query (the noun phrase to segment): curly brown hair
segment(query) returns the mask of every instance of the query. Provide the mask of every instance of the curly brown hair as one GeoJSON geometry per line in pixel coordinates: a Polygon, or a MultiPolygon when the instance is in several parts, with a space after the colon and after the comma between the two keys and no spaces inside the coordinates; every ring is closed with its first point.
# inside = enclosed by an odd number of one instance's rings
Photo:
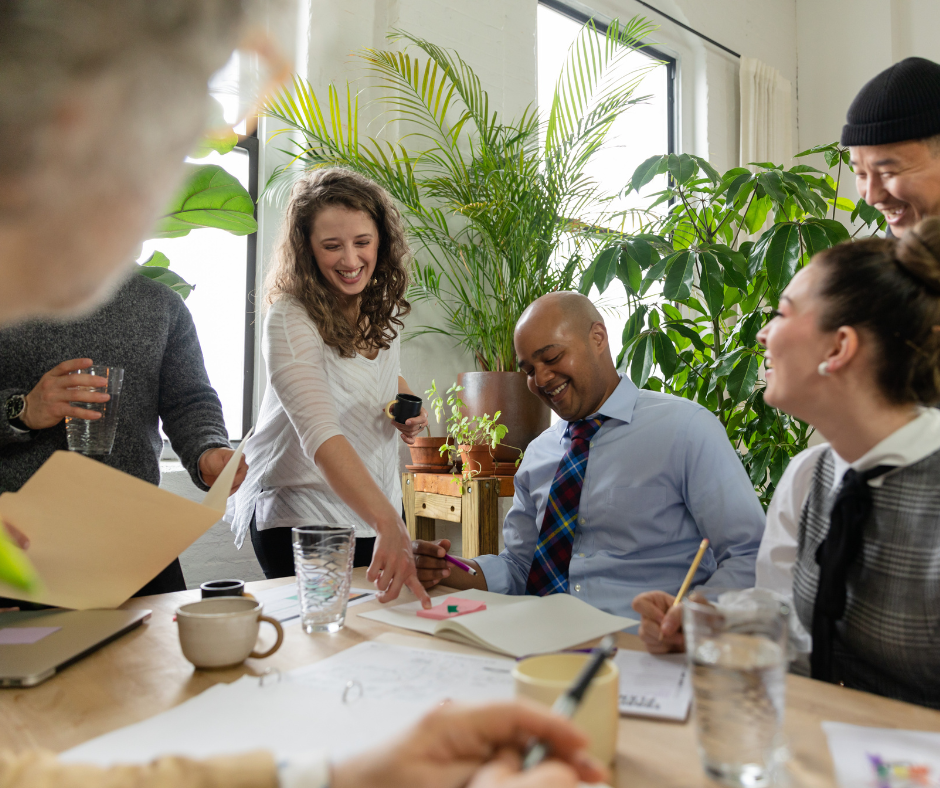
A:
{"type": "Polygon", "coordinates": [[[387,349],[403,326],[402,318],[410,312],[410,304],[404,297],[408,284],[409,249],[401,215],[387,191],[374,182],[352,171],[339,168],[327,168],[306,173],[293,187],[276,253],[276,263],[266,280],[266,297],[269,304],[284,296],[292,296],[302,304],[328,346],[335,348],[342,358],[353,358],[359,350],[387,349]],[[328,206],[340,206],[367,213],[376,225],[379,236],[377,260],[372,279],[360,295],[358,323],[353,327],[343,314],[339,296],[326,282],[315,261],[311,245],[311,235],[314,221],[319,212],[328,206]]]}

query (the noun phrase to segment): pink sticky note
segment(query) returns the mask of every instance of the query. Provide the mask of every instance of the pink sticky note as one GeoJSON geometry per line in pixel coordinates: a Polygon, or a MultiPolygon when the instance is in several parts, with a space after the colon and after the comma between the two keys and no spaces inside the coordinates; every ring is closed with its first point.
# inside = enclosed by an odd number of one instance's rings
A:
{"type": "Polygon", "coordinates": [[[0,645],[19,645],[32,644],[38,642],[49,635],[59,630],[61,627],[11,627],[9,628],[0,629],[0,645]]]}
{"type": "Polygon", "coordinates": [[[417,616],[437,620],[442,620],[480,611],[486,610],[486,604],[483,602],[464,599],[453,597],[449,597],[442,603],[427,610],[422,609],[417,611],[417,616]],[[457,612],[448,612],[448,606],[457,606],[457,612]]]}

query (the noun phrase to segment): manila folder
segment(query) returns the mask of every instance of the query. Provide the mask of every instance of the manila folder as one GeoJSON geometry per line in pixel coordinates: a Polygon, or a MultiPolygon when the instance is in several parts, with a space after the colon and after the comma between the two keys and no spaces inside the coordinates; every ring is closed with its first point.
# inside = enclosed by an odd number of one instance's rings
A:
{"type": "Polygon", "coordinates": [[[57,450],[18,492],[0,494],[0,518],[16,526],[30,539],[29,556],[41,577],[41,587],[31,594],[0,583],[0,596],[73,609],[116,608],[149,582],[224,515],[225,500],[242,452],[238,449],[201,505],[82,455],[57,450]],[[214,488],[219,485],[225,488],[221,493],[214,488]]]}

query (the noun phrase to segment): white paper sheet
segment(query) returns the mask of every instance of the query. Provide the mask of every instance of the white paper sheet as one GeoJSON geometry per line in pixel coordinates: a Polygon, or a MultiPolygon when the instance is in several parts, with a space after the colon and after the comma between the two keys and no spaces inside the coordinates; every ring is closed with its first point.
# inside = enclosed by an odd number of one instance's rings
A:
{"type": "Polygon", "coordinates": [[[258,679],[246,676],[231,684],[220,684],[162,714],[86,742],[63,754],[63,760],[101,764],[146,762],[160,756],[175,754],[201,758],[267,748],[278,759],[305,756],[313,750],[327,750],[333,758],[343,758],[373,747],[398,734],[446,698],[468,701],[512,698],[512,681],[507,671],[513,662],[496,658],[476,657],[369,642],[358,645],[319,663],[284,674],[280,681],[267,679],[262,687],[258,679]],[[362,692],[355,686],[342,699],[347,681],[360,681],[362,692]]]}
{"type": "Polygon", "coordinates": [[[821,724],[827,738],[839,785],[843,788],[938,788],[940,784],[940,733],[932,732],[865,727],[827,721],[821,724]]]}
{"type": "MultiPolygon", "coordinates": [[[[296,582],[290,582],[278,587],[253,592],[253,596],[264,605],[264,613],[275,618],[284,626],[299,625],[301,613],[296,582]]],[[[351,588],[348,608],[363,603],[376,599],[377,593],[373,589],[351,588]]]]}
{"type": "Polygon", "coordinates": [[[620,712],[627,715],[679,721],[687,719],[692,698],[691,677],[685,655],[654,655],[644,652],[621,649],[613,659],[620,672],[620,712]]]}

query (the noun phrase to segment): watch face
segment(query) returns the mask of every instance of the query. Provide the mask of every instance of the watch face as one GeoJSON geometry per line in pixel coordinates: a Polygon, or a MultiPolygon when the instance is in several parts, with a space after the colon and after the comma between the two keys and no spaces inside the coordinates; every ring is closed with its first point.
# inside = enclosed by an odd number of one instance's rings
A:
{"type": "Polygon", "coordinates": [[[6,416],[8,421],[19,417],[25,409],[25,397],[22,395],[12,395],[6,402],[6,416]]]}

